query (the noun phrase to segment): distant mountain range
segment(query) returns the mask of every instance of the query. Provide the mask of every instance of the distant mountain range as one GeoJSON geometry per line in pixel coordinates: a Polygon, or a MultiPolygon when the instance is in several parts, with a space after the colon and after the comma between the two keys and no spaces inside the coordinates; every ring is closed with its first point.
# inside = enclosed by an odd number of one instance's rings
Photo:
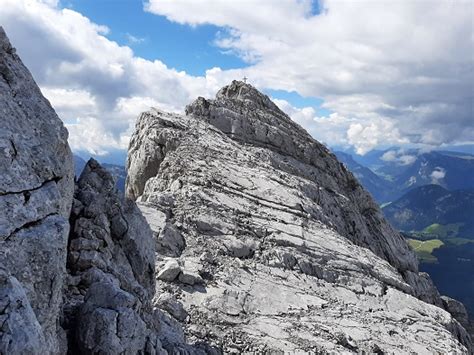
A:
{"type": "MultiPolygon", "coordinates": [[[[438,237],[460,236],[469,239],[474,239],[474,189],[464,190],[449,191],[438,185],[431,184],[412,189],[399,199],[387,205],[383,208],[383,212],[392,225],[400,230],[408,232],[413,231],[426,231],[429,235],[430,227],[434,224],[446,226],[450,224],[449,230],[445,230],[445,235],[438,235],[438,237]]],[[[431,227],[433,232],[436,227],[431,227]]]]}
{"type": "Polygon", "coordinates": [[[474,156],[466,154],[461,154],[453,152],[429,152],[417,156],[412,164],[401,166],[396,163],[388,163],[377,170],[377,173],[393,178],[393,183],[403,192],[415,187],[434,183],[442,186],[449,190],[469,189],[474,187],[474,156]]]}
{"type": "Polygon", "coordinates": [[[416,187],[433,184],[438,185],[450,191],[468,189],[474,189],[474,155],[463,153],[444,151],[435,151],[427,153],[421,153],[415,150],[399,153],[397,148],[393,148],[383,151],[373,151],[362,157],[341,152],[335,152],[336,156],[351,170],[361,183],[373,196],[381,204],[391,202],[400,198],[406,193],[416,187]],[[366,166],[361,162],[367,162],[366,166]]]}
{"type": "Polygon", "coordinates": [[[359,181],[371,194],[378,202],[390,201],[393,194],[393,184],[389,181],[375,174],[372,170],[367,167],[360,164],[354,160],[353,156],[347,153],[341,152],[339,151],[334,153],[340,161],[350,170],[359,181]]]}

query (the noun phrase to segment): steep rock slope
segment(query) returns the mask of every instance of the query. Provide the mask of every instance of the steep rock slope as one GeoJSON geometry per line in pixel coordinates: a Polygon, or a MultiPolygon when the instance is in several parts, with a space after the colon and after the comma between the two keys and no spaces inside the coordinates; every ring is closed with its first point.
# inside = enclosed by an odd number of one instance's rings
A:
{"type": "Polygon", "coordinates": [[[67,131],[49,103],[42,95],[30,74],[12,48],[4,31],[0,28],[0,227],[0,353],[56,353],[60,350],[57,333],[61,303],[61,291],[65,274],[67,241],[69,229],[68,219],[74,186],[73,178],[72,157],[67,141],[67,131]]]}
{"type": "Polygon", "coordinates": [[[78,182],[71,217],[71,233],[68,252],[68,270],[69,274],[65,308],[66,327],[71,326],[69,330],[71,341],[83,352],[111,351],[111,353],[134,352],[148,347],[155,348],[151,333],[142,317],[145,312],[151,312],[149,301],[154,292],[154,257],[151,232],[133,203],[128,202],[123,207],[115,188],[112,176],[94,160],[89,160],[78,182]]]}
{"type": "Polygon", "coordinates": [[[249,85],[236,81],[219,91],[215,100],[198,99],[186,109],[186,116],[170,114],[154,109],[139,116],[129,150],[126,195],[137,200],[156,237],[159,269],[155,304],[163,308],[178,322],[182,323],[190,340],[214,345],[224,352],[280,350],[288,351],[385,352],[408,353],[452,352],[467,353],[471,346],[468,334],[449,313],[440,308],[442,301],[427,275],[418,273],[416,258],[401,236],[385,222],[378,207],[353,177],[327,149],[314,140],[265,96],[249,85]]]}

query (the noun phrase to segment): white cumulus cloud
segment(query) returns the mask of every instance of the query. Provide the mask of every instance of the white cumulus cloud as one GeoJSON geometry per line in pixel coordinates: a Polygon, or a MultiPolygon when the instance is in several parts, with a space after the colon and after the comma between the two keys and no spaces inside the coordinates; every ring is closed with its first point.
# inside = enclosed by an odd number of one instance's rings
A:
{"type": "Polygon", "coordinates": [[[156,106],[173,111],[178,111],[199,95],[210,96],[221,86],[213,74],[220,70],[209,70],[209,76],[195,77],[169,67],[159,60],[151,61],[135,56],[132,49],[127,46],[122,46],[106,38],[109,28],[94,23],[78,12],[68,9],[61,9],[58,1],[24,0],[1,0],[0,23],[5,29],[12,43],[38,83],[44,94],[51,102],[70,131],[70,144],[74,150],[85,150],[95,154],[106,154],[109,149],[126,149],[137,115],[151,106],[156,106]]]}
{"type": "MultiPolygon", "coordinates": [[[[396,150],[389,150],[384,153],[380,159],[387,162],[391,162],[400,165],[404,166],[405,165],[409,165],[413,163],[417,160],[417,155],[413,154],[410,154],[406,153],[404,149],[400,149],[396,150]]],[[[425,152],[424,150],[417,150],[418,154],[425,152]]]]}
{"type": "Polygon", "coordinates": [[[472,23],[472,2],[468,0],[415,1],[409,0],[387,1],[358,0],[354,1],[326,0],[317,2],[308,0],[250,1],[205,0],[197,2],[182,0],[148,0],[146,10],[181,24],[193,26],[212,24],[225,28],[216,41],[223,49],[239,55],[251,64],[244,72],[257,86],[294,91],[306,97],[319,97],[325,100],[324,107],[338,113],[341,117],[349,117],[364,121],[346,126],[337,132],[340,141],[346,139],[362,153],[389,139],[409,142],[421,146],[435,146],[445,143],[473,142],[474,133],[473,118],[474,71],[472,58],[474,37],[472,23]],[[314,13],[315,4],[320,10],[319,14],[314,13]]]}
{"type": "Polygon", "coordinates": [[[440,167],[436,167],[432,172],[430,176],[432,181],[431,180],[432,184],[441,184],[442,180],[443,179],[444,179],[446,175],[446,171],[444,168],[440,167]]]}

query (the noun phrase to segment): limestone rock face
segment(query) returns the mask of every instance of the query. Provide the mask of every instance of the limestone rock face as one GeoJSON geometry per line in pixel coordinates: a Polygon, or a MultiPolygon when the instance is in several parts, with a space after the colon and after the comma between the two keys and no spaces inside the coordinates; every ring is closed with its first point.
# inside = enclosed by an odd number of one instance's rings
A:
{"type": "Polygon", "coordinates": [[[446,309],[467,329],[469,328],[470,324],[469,316],[465,307],[462,303],[454,299],[447,296],[442,296],[442,301],[445,308],[446,309]]]}
{"type": "Polygon", "coordinates": [[[46,349],[46,343],[43,330],[40,325],[33,310],[22,286],[15,277],[8,275],[5,271],[0,269],[0,309],[2,309],[0,316],[1,327],[0,346],[2,353],[11,354],[35,353],[39,349],[46,349]]]}
{"type": "Polygon", "coordinates": [[[72,157],[67,141],[67,131],[49,103],[42,95],[31,75],[15,52],[2,28],[0,27],[0,214],[0,265],[2,269],[0,279],[0,332],[0,353],[59,353],[58,326],[62,300],[62,288],[65,275],[67,241],[69,229],[68,219],[74,186],[73,178],[72,157]]]}
{"type": "Polygon", "coordinates": [[[264,95],[251,86],[239,81],[219,90],[215,100],[198,99],[186,108],[186,115],[172,114],[153,109],[140,115],[129,147],[127,195],[135,199],[152,229],[161,252],[157,257],[157,289],[154,304],[163,308],[174,322],[182,324],[188,340],[196,344],[205,344],[225,353],[277,351],[396,353],[469,353],[472,344],[464,328],[442,306],[441,298],[427,275],[418,273],[416,258],[402,237],[384,220],[378,207],[353,177],[326,148],[314,140],[264,95]]]}
{"type": "Polygon", "coordinates": [[[129,200],[122,202],[119,197],[112,176],[95,161],[91,159],[87,164],[78,181],[71,217],[71,233],[68,252],[68,276],[64,320],[64,327],[68,333],[69,345],[74,344],[82,353],[127,354],[135,354],[146,349],[151,349],[156,353],[163,352],[157,333],[156,324],[151,322],[153,311],[150,302],[155,292],[154,268],[154,244],[151,231],[133,202],[129,200]]]}

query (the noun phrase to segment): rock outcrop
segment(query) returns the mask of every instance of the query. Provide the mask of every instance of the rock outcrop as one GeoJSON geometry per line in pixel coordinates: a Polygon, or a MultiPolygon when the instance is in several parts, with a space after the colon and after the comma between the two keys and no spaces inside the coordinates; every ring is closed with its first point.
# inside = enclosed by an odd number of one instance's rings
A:
{"type": "Polygon", "coordinates": [[[120,199],[112,174],[92,159],[86,165],[77,183],[71,215],[71,230],[68,249],[68,278],[66,283],[65,300],[62,325],[67,333],[67,346],[70,352],[89,354],[95,353],[108,354],[167,354],[167,348],[170,352],[199,353],[198,347],[186,346],[184,335],[179,323],[173,321],[162,309],[169,310],[170,301],[165,302],[161,295],[157,295],[161,301],[154,307],[151,302],[155,294],[155,245],[151,229],[133,201],[120,199]]]}
{"type": "Polygon", "coordinates": [[[156,353],[161,347],[153,322],[146,323],[152,319],[153,311],[150,303],[155,291],[154,268],[154,246],[151,231],[133,202],[120,200],[112,176],[94,160],[89,160],[78,181],[71,217],[71,229],[68,252],[68,279],[64,310],[65,327],[69,334],[69,344],[73,344],[81,353],[106,353],[115,354],[124,353],[133,354],[145,349],[152,349],[156,353]]]}
{"type": "Polygon", "coordinates": [[[161,307],[177,322],[182,324],[189,341],[211,345],[226,353],[277,351],[396,353],[467,353],[473,346],[464,328],[445,310],[439,294],[426,274],[418,273],[416,258],[403,239],[383,218],[379,208],[353,177],[326,148],[314,140],[264,95],[248,84],[236,81],[219,91],[214,101],[200,98],[186,108],[186,115],[176,115],[153,109],[140,115],[129,148],[126,194],[137,201],[156,238],[158,272],[156,305],[161,307]]]}
{"type": "MultiPolygon", "coordinates": [[[[0,354],[167,354],[166,347],[172,352],[199,353],[199,348],[186,345],[182,328],[167,313],[152,305],[151,301],[155,295],[155,244],[150,228],[133,201],[121,199],[111,175],[93,160],[89,161],[75,187],[72,155],[67,142],[67,131],[49,103],[42,95],[28,71],[23,65],[0,27],[0,181],[0,354]]],[[[163,308],[170,310],[171,300],[161,297],[163,308]]]]}
{"type": "Polygon", "coordinates": [[[68,133],[48,101],[42,95],[26,67],[22,63],[0,26],[0,230],[0,354],[35,353],[59,353],[58,326],[62,300],[62,289],[66,271],[66,251],[69,229],[68,221],[74,187],[72,157],[67,141],[68,133]]]}

